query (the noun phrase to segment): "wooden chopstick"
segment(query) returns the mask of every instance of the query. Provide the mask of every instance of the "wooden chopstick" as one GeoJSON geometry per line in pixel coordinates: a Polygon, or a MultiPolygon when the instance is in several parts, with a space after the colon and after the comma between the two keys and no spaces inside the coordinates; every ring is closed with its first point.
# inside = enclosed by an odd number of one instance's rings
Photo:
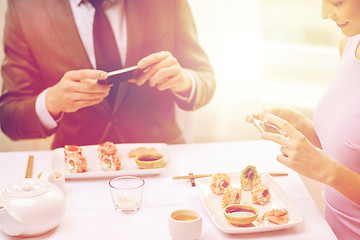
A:
{"type": "MultiPolygon", "coordinates": [[[[173,180],[190,179],[201,178],[207,177],[210,177],[215,174],[198,174],[200,175],[195,175],[179,176],[175,176],[174,175],[173,180]]],[[[269,175],[274,176],[286,176],[289,174],[286,172],[267,172],[269,175]]],[[[228,175],[235,174],[241,174],[239,173],[228,173],[228,175]]]]}
{"type": "Polygon", "coordinates": [[[33,155],[29,155],[28,162],[26,170],[25,178],[31,178],[32,172],[33,161],[34,157],[33,155]]]}
{"type": "Polygon", "coordinates": [[[201,174],[199,175],[195,175],[179,176],[175,176],[174,175],[173,180],[190,179],[201,178],[207,177],[210,177],[214,174],[201,174]]]}
{"type": "Polygon", "coordinates": [[[288,172],[265,172],[271,176],[288,176],[288,172]]]}

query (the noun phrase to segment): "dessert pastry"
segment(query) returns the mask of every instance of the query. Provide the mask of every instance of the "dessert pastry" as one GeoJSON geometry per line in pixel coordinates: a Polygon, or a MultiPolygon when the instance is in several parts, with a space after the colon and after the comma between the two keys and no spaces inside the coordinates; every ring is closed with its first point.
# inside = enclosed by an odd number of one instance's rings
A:
{"type": "Polygon", "coordinates": [[[252,196],[252,200],[254,204],[260,205],[262,206],[270,202],[271,196],[269,187],[263,184],[258,184],[260,185],[255,186],[253,190],[251,192],[252,196]]]}
{"type": "Polygon", "coordinates": [[[117,149],[114,143],[108,141],[104,143],[99,145],[98,151],[98,155],[100,162],[101,169],[104,171],[115,171],[120,170],[121,164],[121,159],[118,153],[117,154],[117,149]]]}
{"type": "Polygon", "coordinates": [[[153,154],[158,153],[156,148],[140,147],[133,149],[128,153],[128,157],[130,158],[134,158],[138,155],[143,154],[153,154]]]}
{"type": "Polygon", "coordinates": [[[79,147],[75,145],[65,145],[64,148],[65,161],[66,167],[70,173],[78,173],[85,172],[87,167],[87,163],[85,158],[82,155],[82,149],[79,147]]]}
{"type": "Polygon", "coordinates": [[[240,177],[241,185],[242,190],[247,191],[251,191],[257,185],[261,183],[261,180],[260,176],[257,172],[256,166],[248,165],[241,173],[240,177]]]}
{"type": "Polygon", "coordinates": [[[239,204],[240,204],[242,194],[242,190],[239,188],[237,188],[230,186],[226,188],[225,187],[224,195],[223,193],[221,204],[222,208],[224,208],[228,206],[228,205],[239,204]]]}
{"type": "Polygon", "coordinates": [[[219,195],[223,194],[225,190],[230,184],[231,180],[229,176],[226,174],[218,173],[213,175],[210,187],[211,190],[214,194],[219,195]]]}
{"type": "Polygon", "coordinates": [[[288,223],[289,219],[289,215],[287,210],[285,209],[274,209],[270,211],[265,213],[262,218],[262,220],[266,220],[272,223],[274,223],[278,225],[283,224],[284,224],[288,223]]]}

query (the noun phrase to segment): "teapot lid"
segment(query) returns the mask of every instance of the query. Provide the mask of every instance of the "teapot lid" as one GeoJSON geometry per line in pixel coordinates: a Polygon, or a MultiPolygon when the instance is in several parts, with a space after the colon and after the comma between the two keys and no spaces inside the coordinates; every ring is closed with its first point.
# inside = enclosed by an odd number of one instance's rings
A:
{"type": "Polygon", "coordinates": [[[33,197],[42,194],[50,189],[50,184],[46,181],[41,180],[36,178],[27,178],[25,179],[17,180],[7,185],[3,190],[4,194],[13,197],[33,197]]]}

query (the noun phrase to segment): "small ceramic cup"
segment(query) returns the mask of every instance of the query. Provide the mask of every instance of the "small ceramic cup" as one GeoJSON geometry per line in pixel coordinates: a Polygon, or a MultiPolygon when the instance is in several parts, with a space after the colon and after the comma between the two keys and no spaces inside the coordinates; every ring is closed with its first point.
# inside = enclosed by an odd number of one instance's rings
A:
{"type": "Polygon", "coordinates": [[[65,193],[65,177],[64,172],[63,172],[59,170],[46,170],[37,174],[37,178],[47,181],[52,183],[58,187],[65,193]]]}
{"type": "Polygon", "coordinates": [[[189,209],[182,209],[171,212],[168,219],[169,230],[171,237],[176,240],[192,240],[197,239],[200,237],[202,230],[202,216],[198,211],[189,209]]]}

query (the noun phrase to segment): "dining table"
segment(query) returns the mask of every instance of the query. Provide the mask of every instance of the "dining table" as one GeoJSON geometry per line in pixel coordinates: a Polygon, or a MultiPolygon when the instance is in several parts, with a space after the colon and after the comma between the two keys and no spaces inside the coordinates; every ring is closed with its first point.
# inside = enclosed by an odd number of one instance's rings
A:
{"type": "MultiPolygon", "coordinates": [[[[126,239],[153,240],[171,239],[168,226],[168,219],[171,212],[178,209],[193,209],[199,211],[202,217],[202,233],[199,239],[204,240],[247,239],[274,239],[278,240],[301,239],[331,240],[336,238],[298,174],[275,159],[280,152],[280,146],[272,142],[260,140],[199,143],[166,145],[169,156],[161,173],[139,176],[145,180],[142,205],[140,211],[132,214],[126,214],[115,211],[108,185],[110,178],[105,176],[88,178],[66,179],[66,188],[65,192],[66,204],[66,211],[59,225],[43,235],[25,238],[30,240],[35,239],[69,240],[76,239],[126,239]],[[288,172],[286,176],[273,176],[275,180],[294,203],[302,217],[302,221],[295,225],[285,229],[269,231],[231,234],[221,231],[212,219],[201,200],[197,187],[192,186],[190,179],[173,180],[173,176],[184,176],[190,174],[239,173],[248,165],[256,166],[258,172],[288,172]]],[[[51,162],[55,150],[29,151],[0,152],[0,189],[13,181],[24,178],[29,155],[33,155],[32,177],[42,171],[52,168],[51,162]]],[[[19,237],[11,237],[0,231],[0,240],[15,239],[22,239],[19,237]]]]}

